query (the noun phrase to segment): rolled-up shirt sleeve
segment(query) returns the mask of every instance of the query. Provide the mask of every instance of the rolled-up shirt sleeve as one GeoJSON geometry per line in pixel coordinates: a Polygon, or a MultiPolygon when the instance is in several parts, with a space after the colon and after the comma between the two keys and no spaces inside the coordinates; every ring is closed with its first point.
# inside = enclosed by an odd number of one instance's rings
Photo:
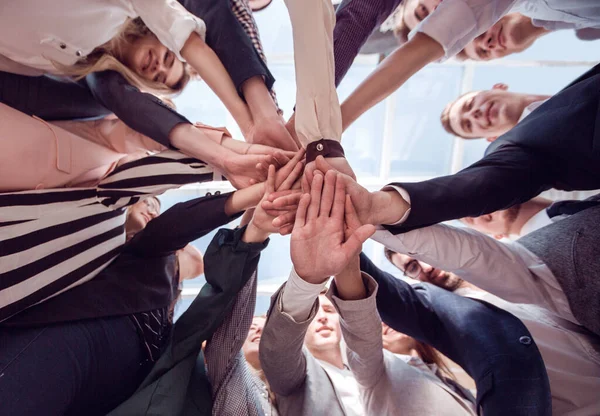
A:
{"type": "Polygon", "coordinates": [[[186,61],[179,53],[190,36],[194,31],[205,40],[206,26],[203,20],[190,13],[175,0],[131,0],[134,9],[144,22],[149,29],[156,35],[160,42],[176,54],[179,60],[186,61]]]}
{"type": "Polygon", "coordinates": [[[335,23],[335,14],[331,0],[285,0],[289,13],[292,25],[296,76],[296,105],[295,128],[301,143],[305,146],[309,143],[323,139],[340,141],[342,132],[342,120],[340,107],[335,85],[335,68],[333,48],[333,30],[335,23]]]}
{"type": "Polygon", "coordinates": [[[469,43],[496,23],[500,18],[508,13],[517,0],[443,0],[440,5],[409,34],[409,40],[417,33],[424,33],[436,41],[443,47],[445,55],[441,60],[447,59],[456,55],[469,43]]]}

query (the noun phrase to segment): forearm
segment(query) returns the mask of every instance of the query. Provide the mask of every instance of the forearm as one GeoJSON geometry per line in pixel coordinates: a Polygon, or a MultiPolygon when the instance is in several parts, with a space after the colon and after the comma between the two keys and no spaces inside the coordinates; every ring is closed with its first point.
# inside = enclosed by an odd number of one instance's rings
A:
{"type": "Polygon", "coordinates": [[[361,274],[359,264],[359,258],[357,257],[352,259],[342,272],[335,276],[334,278],[337,295],[341,300],[348,301],[363,299],[367,297],[367,293],[361,274]]]}
{"type": "Polygon", "coordinates": [[[359,116],[386,98],[401,86],[414,74],[429,63],[443,56],[443,48],[434,40],[425,34],[419,33],[408,42],[388,56],[369,76],[366,80],[362,82],[344,102],[341,107],[343,130],[347,129],[359,116]]]}
{"type": "Polygon", "coordinates": [[[260,76],[254,76],[246,80],[242,85],[242,89],[243,95],[247,103],[253,118],[254,123],[258,123],[264,119],[279,117],[278,109],[262,77],[260,76]]]}
{"type": "Polygon", "coordinates": [[[224,161],[227,157],[231,156],[232,152],[212,139],[201,130],[190,124],[178,124],[171,132],[169,136],[169,140],[172,145],[177,148],[183,153],[206,163],[213,167],[223,171],[224,169],[224,161]]]}
{"type": "Polygon", "coordinates": [[[259,183],[243,189],[233,192],[225,204],[225,212],[229,215],[245,211],[256,206],[261,199],[264,192],[264,183],[259,183]]]}
{"type": "Polygon", "coordinates": [[[239,96],[231,79],[220,60],[214,52],[196,33],[192,33],[186,42],[181,53],[188,63],[192,66],[211,89],[220,99],[234,118],[242,131],[247,132],[250,128],[252,124],[252,118],[249,109],[239,96]]]}

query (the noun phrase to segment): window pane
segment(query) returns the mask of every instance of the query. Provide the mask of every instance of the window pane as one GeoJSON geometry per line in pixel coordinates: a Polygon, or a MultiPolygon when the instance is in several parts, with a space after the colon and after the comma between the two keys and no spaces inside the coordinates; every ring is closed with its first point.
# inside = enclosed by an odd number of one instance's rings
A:
{"type": "Polygon", "coordinates": [[[451,136],[445,132],[439,120],[441,112],[447,103],[459,95],[463,71],[462,67],[454,66],[435,65],[426,68],[415,75],[395,94],[395,107],[393,125],[393,136],[390,151],[391,159],[390,176],[437,176],[449,173],[453,141],[451,136]]]}

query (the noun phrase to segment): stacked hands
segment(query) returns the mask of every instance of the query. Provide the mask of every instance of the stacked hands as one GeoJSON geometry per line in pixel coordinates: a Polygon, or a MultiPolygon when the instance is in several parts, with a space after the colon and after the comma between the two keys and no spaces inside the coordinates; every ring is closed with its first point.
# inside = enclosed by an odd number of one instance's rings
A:
{"type": "Polygon", "coordinates": [[[269,165],[263,195],[248,226],[248,232],[255,234],[257,229],[265,233],[278,232],[283,235],[291,234],[291,257],[297,273],[309,283],[321,283],[333,275],[339,274],[360,252],[363,244],[375,231],[375,226],[370,224],[369,220],[374,217],[368,215],[371,206],[372,194],[359,185],[349,176],[336,171],[320,156],[316,161],[314,170],[305,169],[302,160],[305,151],[301,150],[277,173],[274,165],[269,165]]]}

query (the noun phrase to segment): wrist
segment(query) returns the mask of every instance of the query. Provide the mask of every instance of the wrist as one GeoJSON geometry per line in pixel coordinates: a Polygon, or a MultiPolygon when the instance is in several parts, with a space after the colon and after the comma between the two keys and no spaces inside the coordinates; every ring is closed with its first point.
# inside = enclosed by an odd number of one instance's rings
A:
{"type": "Polygon", "coordinates": [[[373,206],[371,210],[372,214],[369,223],[374,225],[389,224],[394,224],[401,220],[410,207],[408,204],[397,191],[393,190],[387,191],[377,191],[373,193],[373,206]]]}
{"type": "Polygon", "coordinates": [[[252,219],[246,228],[241,240],[246,243],[261,243],[265,241],[269,237],[270,233],[259,228],[255,226],[252,219]]]}
{"type": "Polygon", "coordinates": [[[233,192],[226,202],[225,207],[225,213],[230,216],[242,211],[255,207],[263,197],[265,184],[266,183],[262,182],[233,192]]]}
{"type": "Polygon", "coordinates": [[[314,274],[310,267],[306,268],[294,266],[294,269],[297,275],[303,280],[308,283],[313,284],[322,284],[328,280],[331,276],[324,276],[320,274],[314,274]]]}

